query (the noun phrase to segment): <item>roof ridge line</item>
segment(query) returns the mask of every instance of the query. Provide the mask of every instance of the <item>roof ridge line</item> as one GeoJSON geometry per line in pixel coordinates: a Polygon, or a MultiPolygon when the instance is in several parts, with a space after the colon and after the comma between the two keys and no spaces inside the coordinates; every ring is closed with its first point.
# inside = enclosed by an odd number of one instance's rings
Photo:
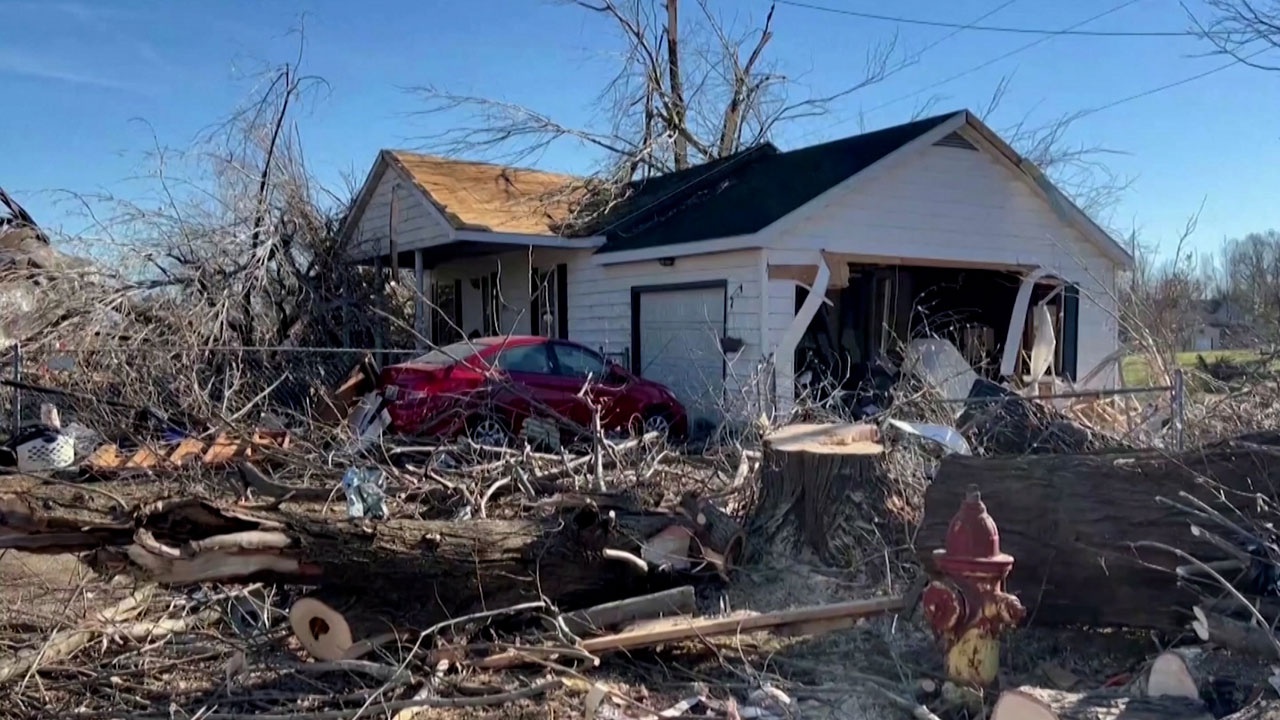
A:
{"type": "Polygon", "coordinates": [[[420,159],[431,161],[453,163],[465,165],[489,167],[501,170],[511,170],[581,180],[586,179],[574,174],[514,165],[508,165],[490,162],[449,157],[393,148],[382,148],[379,153],[386,153],[397,157],[405,155],[420,159]]]}

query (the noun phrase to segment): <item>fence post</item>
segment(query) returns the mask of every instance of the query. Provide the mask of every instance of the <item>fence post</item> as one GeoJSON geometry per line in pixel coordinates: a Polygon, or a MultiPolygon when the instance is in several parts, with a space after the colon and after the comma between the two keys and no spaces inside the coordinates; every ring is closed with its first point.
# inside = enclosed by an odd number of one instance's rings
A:
{"type": "MultiPolygon", "coordinates": [[[[12,434],[16,435],[19,431],[21,427],[21,390],[16,385],[13,389],[12,416],[12,434]]],[[[12,379],[16,382],[21,382],[22,378],[22,353],[20,343],[15,342],[14,346],[12,366],[12,379]]]]}
{"type": "Polygon", "coordinates": [[[1176,449],[1180,452],[1184,451],[1185,435],[1185,397],[1184,374],[1182,368],[1175,368],[1174,373],[1171,405],[1173,412],[1173,420],[1175,427],[1176,449]]]}

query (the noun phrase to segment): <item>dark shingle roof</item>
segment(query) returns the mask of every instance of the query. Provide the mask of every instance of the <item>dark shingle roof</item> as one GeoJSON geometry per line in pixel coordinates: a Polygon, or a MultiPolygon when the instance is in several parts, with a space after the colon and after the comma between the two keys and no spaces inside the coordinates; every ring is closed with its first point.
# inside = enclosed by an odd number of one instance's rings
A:
{"type": "Polygon", "coordinates": [[[597,252],[632,250],[754,233],[784,217],[842,181],[858,173],[957,114],[953,112],[867,133],[783,153],[769,143],[693,168],[632,184],[630,195],[596,223],[580,232],[589,235],[604,235],[607,241],[597,252]]]}

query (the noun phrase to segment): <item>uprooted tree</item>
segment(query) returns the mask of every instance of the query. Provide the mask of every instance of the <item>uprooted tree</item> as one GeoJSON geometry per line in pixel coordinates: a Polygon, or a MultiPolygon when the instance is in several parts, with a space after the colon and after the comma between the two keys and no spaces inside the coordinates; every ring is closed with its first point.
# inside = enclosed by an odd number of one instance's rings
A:
{"type": "MultiPolygon", "coordinates": [[[[151,192],[146,200],[78,196],[91,220],[86,239],[70,239],[73,250],[79,242],[96,264],[74,276],[75,292],[42,293],[39,305],[50,308],[47,320],[21,338],[30,369],[40,367],[59,344],[74,346],[77,371],[58,378],[57,385],[97,398],[110,398],[130,407],[151,407],[230,424],[248,410],[300,408],[313,382],[330,383],[359,358],[337,353],[278,353],[254,348],[368,346],[370,308],[382,310],[367,272],[344,261],[337,234],[349,201],[322,188],[308,172],[293,115],[324,82],[299,71],[300,59],[264,72],[249,101],[200,135],[190,150],[155,149],[151,192]]],[[[103,403],[82,402],[75,408],[85,424],[106,428],[128,427],[130,420],[103,403]]]]}

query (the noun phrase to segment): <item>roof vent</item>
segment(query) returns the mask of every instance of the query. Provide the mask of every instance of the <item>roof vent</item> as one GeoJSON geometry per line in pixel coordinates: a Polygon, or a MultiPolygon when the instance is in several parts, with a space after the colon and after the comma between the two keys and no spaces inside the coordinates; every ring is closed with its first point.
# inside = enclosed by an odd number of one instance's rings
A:
{"type": "Polygon", "coordinates": [[[977,148],[957,131],[951,133],[934,143],[935,146],[943,147],[947,147],[977,151],[977,148]]]}

